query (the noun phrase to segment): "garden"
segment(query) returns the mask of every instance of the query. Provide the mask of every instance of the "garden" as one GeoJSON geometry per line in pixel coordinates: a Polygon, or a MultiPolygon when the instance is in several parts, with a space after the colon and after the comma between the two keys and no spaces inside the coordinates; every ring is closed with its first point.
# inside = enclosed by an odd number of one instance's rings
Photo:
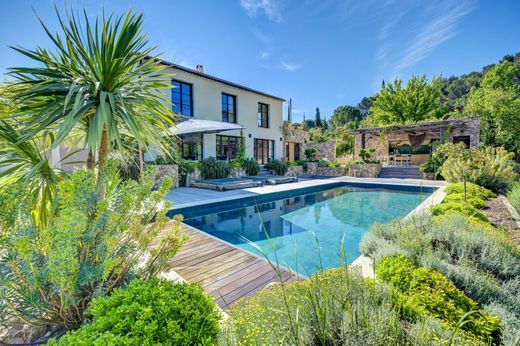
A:
{"type": "MultiPolygon", "coordinates": [[[[487,138],[486,147],[467,149],[461,144],[444,144],[421,169],[441,176],[451,184],[444,189],[446,197],[425,214],[372,227],[362,240],[361,251],[373,260],[376,278],[363,277],[358,269],[347,264],[344,246],[338,255],[342,260],[341,267],[319,272],[309,279],[278,283],[232,305],[226,316],[199,285],[167,280],[175,256],[188,239],[181,231],[182,216],[166,217],[171,205],[164,198],[173,185],[168,176],[157,183],[157,166],[177,164],[182,183],[197,170],[204,179],[227,177],[237,168],[247,175],[257,175],[260,169],[256,160],[245,157],[245,148],[241,143],[237,160],[229,163],[210,158],[197,162],[181,161],[167,132],[177,119],[159,90],[170,88],[170,76],[156,60],[143,31],[143,15],[130,12],[92,22],[85,16],[69,13],[62,15],[56,9],[61,31],[55,34],[41,22],[54,48],[15,49],[39,66],[9,68],[10,82],[2,84],[0,94],[0,336],[9,343],[60,345],[476,345],[520,345],[520,227],[514,222],[504,223],[495,216],[498,202],[511,216],[520,211],[519,152],[518,140],[504,130],[511,113],[494,111],[501,106],[488,93],[513,96],[520,86],[483,80],[485,90],[472,93],[468,107],[477,112],[479,95],[489,120],[484,131],[488,131],[494,117],[508,117],[495,124],[496,139],[487,138]],[[88,149],[86,166],[69,173],[53,162],[51,152],[64,145],[72,156],[78,144],[88,149]],[[141,154],[153,148],[159,157],[145,165],[141,154]]],[[[303,161],[271,161],[265,168],[283,176],[296,167],[320,176],[320,170],[346,169],[336,162],[316,159],[316,152],[308,148],[303,161]]],[[[511,68],[507,63],[487,72],[506,77],[511,68]]],[[[372,114],[386,120],[382,96],[372,114]]],[[[376,164],[368,150],[362,152],[360,165],[376,164]]],[[[271,263],[275,272],[282,276],[277,263],[271,263]]],[[[501,98],[518,104],[518,98],[501,98]]],[[[345,135],[343,148],[350,139],[345,135]]],[[[362,120],[360,112],[355,126],[362,120]]]]}

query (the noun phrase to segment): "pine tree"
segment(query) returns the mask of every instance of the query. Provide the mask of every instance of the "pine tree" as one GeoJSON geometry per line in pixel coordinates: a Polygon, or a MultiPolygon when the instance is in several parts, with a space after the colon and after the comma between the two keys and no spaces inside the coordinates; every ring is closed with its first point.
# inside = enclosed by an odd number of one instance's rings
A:
{"type": "Polygon", "coordinates": [[[315,119],[316,127],[320,127],[320,129],[323,125],[323,124],[321,120],[320,111],[319,107],[316,108],[316,112],[315,119]]]}

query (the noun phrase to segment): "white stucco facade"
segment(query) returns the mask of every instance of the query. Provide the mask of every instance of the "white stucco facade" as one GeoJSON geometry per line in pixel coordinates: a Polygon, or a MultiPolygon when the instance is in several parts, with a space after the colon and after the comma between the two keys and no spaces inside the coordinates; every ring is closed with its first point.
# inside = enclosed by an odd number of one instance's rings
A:
{"type": "MultiPolygon", "coordinates": [[[[254,157],[254,138],[273,141],[274,147],[274,159],[280,159],[283,155],[283,134],[282,130],[283,116],[283,99],[230,82],[189,69],[165,62],[173,76],[173,80],[191,85],[191,97],[192,117],[196,119],[223,121],[222,110],[222,93],[234,96],[236,101],[236,123],[244,127],[243,133],[245,140],[247,157],[254,157]],[[260,127],[258,123],[258,108],[259,102],[268,105],[268,128],[260,127]]],[[[212,134],[202,134],[203,158],[216,157],[216,136],[220,135],[240,137],[240,131],[235,130],[212,134]]],[[[163,90],[171,101],[172,89],[163,90]]]]}

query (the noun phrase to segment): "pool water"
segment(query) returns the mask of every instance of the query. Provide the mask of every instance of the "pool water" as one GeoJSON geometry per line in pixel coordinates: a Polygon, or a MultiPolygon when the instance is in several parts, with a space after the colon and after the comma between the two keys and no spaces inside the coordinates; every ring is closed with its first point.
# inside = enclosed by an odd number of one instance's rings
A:
{"type": "Polygon", "coordinates": [[[199,216],[189,216],[184,222],[190,225],[245,250],[270,259],[303,275],[309,276],[321,269],[325,269],[339,266],[344,256],[341,250],[342,246],[346,255],[346,262],[351,263],[360,255],[359,244],[363,236],[373,223],[387,223],[394,219],[405,216],[421,203],[430,193],[416,192],[379,188],[363,188],[348,186],[342,186],[326,190],[260,203],[250,202],[245,206],[199,216]]]}

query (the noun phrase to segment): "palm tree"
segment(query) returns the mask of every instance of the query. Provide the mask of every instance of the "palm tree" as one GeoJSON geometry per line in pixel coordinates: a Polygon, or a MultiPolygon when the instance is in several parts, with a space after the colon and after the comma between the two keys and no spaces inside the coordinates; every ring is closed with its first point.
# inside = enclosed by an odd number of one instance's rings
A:
{"type": "Polygon", "coordinates": [[[143,15],[130,12],[122,16],[111,16],[98,20],[92,25],[84,11],[82,20],[71,11],[64,20],[57,9],[56,10],[62,33],[52,34],[42,20],[38,18],[45,31],[54,44],[53,51],[38,47],[34,50],[12,47],[17,51],[39,63],[40,67],[16,67],[8,70],[21,90],[17,95],[21,105],[18,113],[23,116],[24,128],[21,140],[27,140],[44,131],[52,131],[55,135],[53,147],[58,146],[73,133],[79,133],[85,147],[89,152],[88,164],[92,168],[97,165],[99,177],[110,150],[122,150],[121,136],[132,136],[142,150],[147,150],[151,144],[159,153],[164,147],[163,138],[173,124],[174,116],[162,90],[171,87],[170,76],[151,54],[154,49],[148,47],[147,37],[142,33],[143,15]]]}

